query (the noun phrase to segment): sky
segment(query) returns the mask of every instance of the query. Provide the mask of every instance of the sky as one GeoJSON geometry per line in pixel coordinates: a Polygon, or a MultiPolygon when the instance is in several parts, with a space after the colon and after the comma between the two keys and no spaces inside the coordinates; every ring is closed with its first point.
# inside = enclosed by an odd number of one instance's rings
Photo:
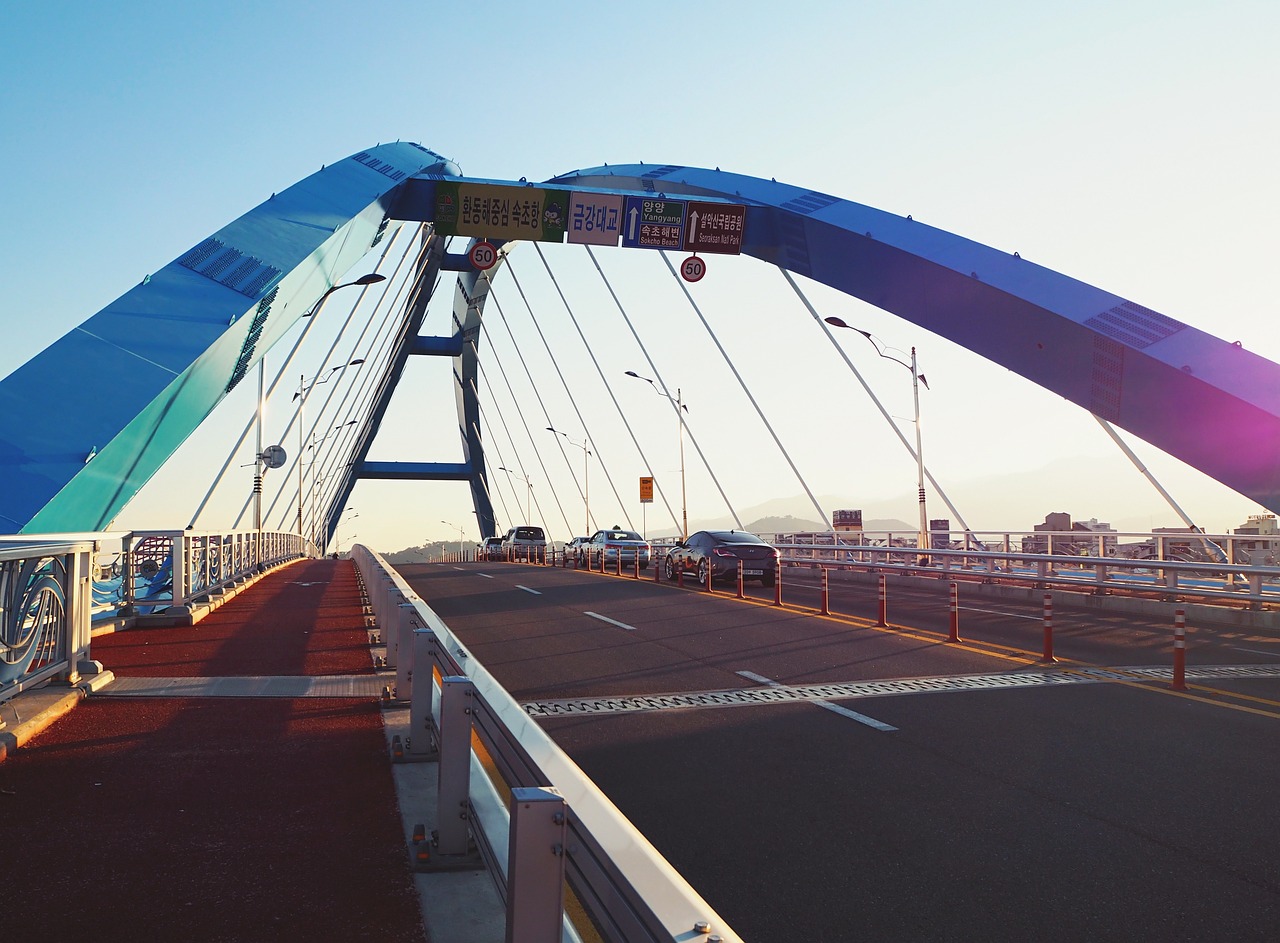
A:
{"type": "MultiPolygon", "coordinates": [[[[382,141],[413,140],[455,161],[467,177],[541,180],[577,168],[636,161],[720,168],[805,186],[914,219],[1025,257],[1279,361],[1273,227],[1280,205],[1280,68],[1274,57],[1280,6],[1260,0],[1075,2],[692,2],[668,9],[576,2],[458,4],[227,1],[212,7],[128,0],[111,4],[49,0],[0,10],[0,175],[3,197],[0,377],[7,374],[138,282],[252,207],[320,168],[382,141]]],[[[805,479],[792,474],[655,253],[617,249],[597,254],[670,386],[680,388],[711,474],[686,444],[687,505],[691,528],[735,512],[776,509],[813,519],[806,486],[824,509],[863,508],[867,516],[915,520],[915,466],[776,271],[746,259],[714,258],[695,296],[805,479]]],[[[549,423],[597,446],[588,473],[593,523],[670,533],[676,525],[663,503],[639,506],[636,478],[650,470],[679,514],[678,427],[664,399],[622,371],[648,372],[587,258],[573,247],[547,247],[546,256],[610,381],[600,381],[536,253],[522,246],[511,261],[572,389],[562,391],[515,288],[500,275],[493,288],[513,332],[491,323],[489,438],[517,472],[496,473],[499,523],[520,524],[531,481],[537,519],[559,540],[583,530],[586,513],[574,479],[583,453],[538,440],[549,423]],[[546,413],[530,407],[525,434],[515,405],[535,402],[515,351],[528,356],[546,413]],[[617,399],[648,459],[639,457],[610,399],[617,399]]],[[[914,325],[808,283],[813,303],[904,352],[915,345],[930,387],[920,398],[925,461],[969,526],[978,531],[1026,530],[1054,510],[1132,530],[1180,523],[1086,412],[914,325]]],[[[337,539],[391,551],[436,540],[479,537],[467,487],[456,483],[363,483],[354,492],[337,539]]],[[[397,392],[369,457],[380,460],[460,461],[448,362],[416,358],[397,392]]],[[[233,394],[115,522],[118,527],[183,527],[252,407],[233,394]]],[[[1137,454],[1201,527],[1221,533],[1264,509],[1130,436],[1137,454]]],[[[858,364],[907,434],[913,419],[909,375],[890,362],[858,364]]],[[[243,505],[253,469],[241,470],[199,523],[226,528],[243,505]]],[[[67,385],[84,408],[111,392],[109,376],[67,385]]],[[[427,318],[426,333],[446,332],[449,288],[427,318]]],[[[268,434],[283,437],[286,404],[271,405],[268,434]]],[[[929,516],[951,517],[932,494],[929,516]]]]}

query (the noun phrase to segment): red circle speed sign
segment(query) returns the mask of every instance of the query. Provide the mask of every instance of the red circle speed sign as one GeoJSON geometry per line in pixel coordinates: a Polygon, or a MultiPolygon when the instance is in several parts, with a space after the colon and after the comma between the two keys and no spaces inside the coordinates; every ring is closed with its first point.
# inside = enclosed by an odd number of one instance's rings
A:
{"type": "Polygon", "coordinates": [[[698,282],[706,273],[706,266],[704,261],[695,255],[686,258],[682,263],[680,270],[682,278],[689,282],[698,282]]]}
{"type": "Polygon", "coordinates": [[[497,250],[493,244],[487,241],[482,241],[475,244],[468,253],[470,262],[475,268],[483,271],[491,268],[496,264],[498,256],[497,250]]]}

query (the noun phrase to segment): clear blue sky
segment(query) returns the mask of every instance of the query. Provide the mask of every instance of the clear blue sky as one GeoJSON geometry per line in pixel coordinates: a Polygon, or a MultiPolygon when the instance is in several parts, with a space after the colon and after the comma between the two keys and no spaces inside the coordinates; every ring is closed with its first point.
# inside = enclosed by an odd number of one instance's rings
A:
{"type": "MultiPolygon", "coordinates": [[[[578,167],[637,160],[711,166],[797,183],[916,219],[1025,256],[1279,360],[1273,229],[1279,207],[1280,5],[1265,0],[951,3],[699,2],[663,7],[567,2],[489,4],[226,2],[214,5],[49,0],[0,10],[0,184],[4,192],[1,376],[231,219],[320,167],[382,140],[415,140],[455,160],[468,176],[541,179],[578,167]]],[[[858,312],[877,334],[902,348],[917,344],[936,394],[925,402],[933,472],[974,501],[966,515],[975,527],[1028,527],[1041,518],[1008,520],[981,480],[1041,494],[1043,508],[1143,525],[1176,523],[1157,498],[1118,487],[1136,476],[1087,416],[901,321],[858,312]],[[1099,468],[1095,504],[1079,506],[1081,468],[1099,468]]],[[[363,539],[384,551],[449,534],[437,521],[469,517],[464,491],[357,493],[363,539]],[[375,509],[411,502],[417,519],[375,509]]],[[[883,475],[854,483],[814,467],[814,489],[912,520],[910,459],[886,444],[883,475]]],[[[1220,531],[1258,508],[1148,449],[1142,454],[1205,527],[1220,531]]],[[[724,472],[736,504],[747,507],[800,491],[794,481],[724,472]]],[[[847,395],[813,383],[808,353],[786,350],[775,355],[779,372],[829,398],[847,395]]],[[[837,405],[787,428],[794,439],[822,438],[844,411],[837,405]]],[[[748,311],[755,289],[740,288],[741,316],[764,347],[773,329],[765,313],[748,311]]],[[[691,483],[691,518],[722,512],[705,482],[691,483]]],[[[434,454],[394,456],[380,440],[385,457],[456,459],[454,442],[434,454]]],[[[107,377],[79,387],[87,395],[109,395],[107,377]]],[[[866,460],[830,455],[830,466],[866,460]]]]}

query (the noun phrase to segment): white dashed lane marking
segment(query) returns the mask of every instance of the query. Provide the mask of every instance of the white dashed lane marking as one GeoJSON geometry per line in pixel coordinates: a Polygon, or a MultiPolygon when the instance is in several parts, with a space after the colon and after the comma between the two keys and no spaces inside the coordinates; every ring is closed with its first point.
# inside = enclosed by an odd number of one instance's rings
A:
{"type": "Polygon", "coordinates": [[[594,612],[586,611],[585,615],[628,631],[636,631],[635,627],[622,622],[618,621],[612,619],[594,612]]]}

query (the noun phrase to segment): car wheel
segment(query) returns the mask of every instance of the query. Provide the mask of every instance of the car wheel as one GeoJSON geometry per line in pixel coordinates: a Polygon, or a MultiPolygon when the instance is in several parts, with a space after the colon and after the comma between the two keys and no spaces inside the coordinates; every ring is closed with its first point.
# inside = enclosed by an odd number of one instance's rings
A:
{"type": "Polygon", "coordinates": [[[705,586],[707,585],[709,576],[709,569],[707,561],[704,560],[699,562],[697,573],[697,581],[700,585],[705,586]]]}
{"type": "Polygon", "coordinates": [[[668,555],[665,561],[665,575],[667,580],[672,581],[676,580],[676,573],[672,558],[668,555]]]}

